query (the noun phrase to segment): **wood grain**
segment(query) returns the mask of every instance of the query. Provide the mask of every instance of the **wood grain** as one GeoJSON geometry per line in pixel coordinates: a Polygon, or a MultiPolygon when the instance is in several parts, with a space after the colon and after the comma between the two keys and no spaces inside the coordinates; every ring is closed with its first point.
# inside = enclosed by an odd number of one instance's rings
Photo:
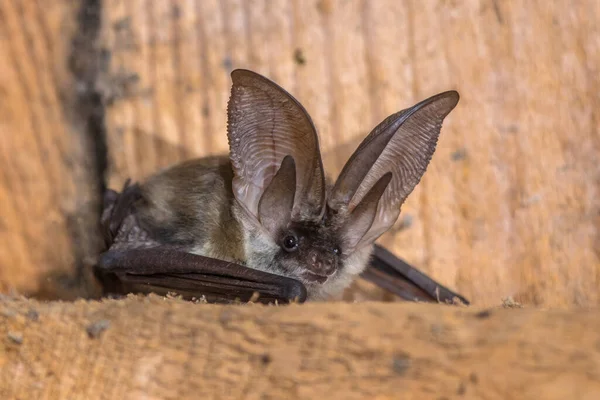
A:
{"type": "MultiPolygon", "coordinates": [[[[462,95],[459,105],[446,121],[437,151],[423,181],[408,199],[395,230],[381,239],[382,243],[441,282],[457,290],[479,304],[495,304],[507,296],[525,303],[558,307],[599,305],[600,243],[598,238],[600,166],[596,163],[600,145],[599,37],[600,3],[593,1],[572,2],[421,1],[279,1],[275,2],[106,0],[104,4],[104,44],[112,55],[108,77],[117,82],[119,76],[137,77],[106,110],[111,160],[110,186],[119,188],[126,177],[140,178],[181,159],[227,151],[225,129],[230,70],[247,67],[274,79],[304,103],[318,127],[328,172],[335,177],[359,141],[384,117],[442,90],[457,89],[462,95]]],[[[382,292],[361,284],[347,298],[385,298],[382,292]]]]}
{"type": "Polygon", "coordinates": [[[0,396],[4,399],[280,399],[490,399],[597,399],[600,395],[600,316],[598,310],[544,311],[529,309],[472,309],[420,304],[376,303],[348,304],[318,304],[298,306],[219,306],[186,303],[152,296],[147,298],[133,297],[120,301],[62,303],[0,299],[0,396]]]}
{"type": "Polygon", "coordinates": [[[82,267],[97,249],[97,237],[90,228],[94,228],[99,212],[99,191],[95,173],[94,156],[90,142],[85,134],[87,121],[78,114],[77,90],[85,90],[73,74],[71,54],[74,36],[78,26],[79,3],[64,1],[45,2],[41,1],[10,0],[0,2],[0,157],[2,161],[0,169],[0,292],[14,290],[31,295],[42,290],[51,290],[60,276],[73,274],[77,266],[82,267]]]}

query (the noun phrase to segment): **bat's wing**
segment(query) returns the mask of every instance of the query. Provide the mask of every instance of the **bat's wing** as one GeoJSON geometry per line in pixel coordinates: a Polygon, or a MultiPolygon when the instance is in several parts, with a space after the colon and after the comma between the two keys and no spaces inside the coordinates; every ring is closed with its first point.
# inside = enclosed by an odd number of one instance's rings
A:
{"type": "Polygon", "coordinates": [[[238,301],[246,302],[251,300],[266,303],[304,302],[307,294],[306,289],[302,283],[293,279],[247,268],[240,265],[167,248],[155,248],[109,251],[101,255],[96,271],[104,286],[106,293],[122,294],[131,293],[155,293],[164,295],[171,292],[181,295],[184,299],[203,298],[212,303],[224,303],[238,301]]]}
{"type": "Polygon", "coordinates": [[[131,185],[127,181],[121,193],[110,190],[105,193],[103,213],[101,223],[107,251],[102,254],[95,268],[95,273],[103,286],[105,294],[149,293],[164,294],[171,292],[181,295],[184,299],[203,298],[209,302],[220,303],[239,301],[245,302],[250,300],[267,303],[305,302],[307,294],[306,289],[301,282],[293,279],[248,268],[241,265],[189,253],[180,248],[164,245],[151,239],[137,223],[135,216],[136,202],[142,198],[138,184],[131,185]]]}
{"type": "Polygon", "coordinates": [[[391,252],[376,244],[369,267],[360,275],[365,279],[387,290],[408,301],[439,302],[454,304],[458,300],[468,306],[469,301],[462,296],[450,290],[395,256],[391,252]]]}

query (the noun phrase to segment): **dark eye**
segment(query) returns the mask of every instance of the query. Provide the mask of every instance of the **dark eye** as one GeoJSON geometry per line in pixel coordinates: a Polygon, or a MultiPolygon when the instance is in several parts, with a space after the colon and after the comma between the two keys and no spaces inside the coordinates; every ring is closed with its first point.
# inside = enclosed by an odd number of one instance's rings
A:
{"type": "Polygon", "coordinates": [[[297,249],[298,245],[298,240],[295,236],[291,235],[287,235],[283,240],[283,246],[285,250],[289,252],[294,251],[297,249]]]}
{"type": "Polygon", "coordinates": [[[339,247],[337,246],[333,248],[333,252],[335,255],[339,255],[341,251],[339,247]]]}

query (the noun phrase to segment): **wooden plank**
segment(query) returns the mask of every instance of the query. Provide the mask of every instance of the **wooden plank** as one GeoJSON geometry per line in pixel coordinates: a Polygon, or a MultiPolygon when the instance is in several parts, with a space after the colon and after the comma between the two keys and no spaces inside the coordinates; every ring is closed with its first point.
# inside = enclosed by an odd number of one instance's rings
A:
{"type": "Polygon", "coordinates": [[[138,398],[161,399],[316,399],[455,399],[597,399],[600,395],[600,316],[598,310],[542,311],[531,309],[468,309],[438,305],[382,303],[340,304],[317,304],[297,306],[220,306],[188,303],[151,296],[146,298],[132,296],[119,301],[61,303],[0,299],[0,396],[5,399],[123,399],[138,398]]]}
{"type": "Polygon", "coordinates": [[[74,34],[78,31],[79,2],[55,1],[48,3],[37,0],[12,0],[0,2],[0,156],[2,163],[0,174],[0,285],[0,291],[14,290],[28,294],[48,295],[59,286],[70,283],[64,278],[73,274],[76,266],[83,267],[98,250],[98,236],[94,230],[99,211],[99,190],[94,161],[92,140],[85,134],[87,120],[79,115],[80,108],[86,104],[79,92],[87,90],[83,78],[72,75],[78,58],[71,59],[74,34]]]}
{"type": "MultiPolygon", "coordinates": [[[[232,68],[244,67],[269,75],[288,89],[306,106],[319,130],[329,173],[335,176],[360,140],[385,116],[443,90],[458,89],[463,98],[444,126],[438,148],[424,179],[405,204],[397,226],[379,241],[424,271],[479,304],[494,304],[506,297],[545,306],[596,305],[600,303],[599,195],[600,169],[596,159],[600,149],[599,86],[599,2],[503,2],[470,0],[465,2],[413,1],[281,1],[277,2],[105,0],[104,45],[112,55],[109,73],[137,76],[126,95],[115,99],[106,112],[109,145],[113,161],[109,184],[118,188],[127,176],[137,180],[177,160],[226,151],[226,108],[232,68]],[[129,21],[128,37],[136,46],[126,48],[114,29],[120,21],[129,21]]],[[[386,299],[381,291],[360,283],[346,299],[386,299]]]]}

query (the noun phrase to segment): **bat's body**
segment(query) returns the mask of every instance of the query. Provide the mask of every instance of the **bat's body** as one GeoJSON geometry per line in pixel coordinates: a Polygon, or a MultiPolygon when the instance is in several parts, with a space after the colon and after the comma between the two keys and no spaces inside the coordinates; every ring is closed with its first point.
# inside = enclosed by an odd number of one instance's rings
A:
{"type": "MultiPolygon", "coordinates": [[[[214,290],[218,297],[248,296],[254,287],[268,299],[291,298],[319,300],[339,293],[367,268],[375,240],[392,226],[399,214],[401,204],[419,181],[434,151],[442,120],[458,102],[457,92],[448,92],[431,98],[387,118],[367,137],[347,163],[338,179],[332,184],[325,180],[316,132],[307,113],[293,97],[272,82],[250,71],[236,70],[232,75],[234,82],[228,110],[230,155],[191,160],[162,171],[137,185],[126,187],[120,195],[108,193],[103,220],[110,250],[101,260],[103,271],[118,272],[135,288],[141,284],[191,294],[214,290]],[[209,266],[209,259],[220,260],[209,266]],[[274,286],[259,286],[270,282],[274,286]]],[[[415,272],[411,284],[414,290],[402,291],[415,298],[446,299],[456,295],[415,272]]],[[[374,257],[382,262],[373,264],[380,273],[396,277],[406,275],[407,269],[390,267],[391,258],[378,248],[374,257]]],[[[364,276],[381,285],[381,274],[371,273],[364,276]]],[[[392,280],[386,281],[389,290],[403,286],[392,280]]]]}
{"type": "MultiPolygon", "coordinates": [[[[273,260],[268,243],[262,244],[265,248],[253,247],[252,232],[244,230],[243,224],[236,216],[240,213],[231,191],[233,173],[229,157],[219,156],[192,160],[174,166],[153,176],[139,185],[139,197],[135,203],[135,213],[129,217],[112,246],[113,250],[132,248],[150,248],[158,246],[166,246],[190,253],[243,265],[258,270],[291,277],[302,281],[309,291],[309,298],[313,300],[324,299],[339,292],[348,286],[355,277],[362,272],[367,264],[372,248],[368,245],[346,262],[345,268],[323,283],[303,278],[304,269],[281,271],[273,260]]],[[[322,235],[315,229],[311,234],[311,239],[323,247],[333,247],[337,245],[327,230],[322,235]]]]}

